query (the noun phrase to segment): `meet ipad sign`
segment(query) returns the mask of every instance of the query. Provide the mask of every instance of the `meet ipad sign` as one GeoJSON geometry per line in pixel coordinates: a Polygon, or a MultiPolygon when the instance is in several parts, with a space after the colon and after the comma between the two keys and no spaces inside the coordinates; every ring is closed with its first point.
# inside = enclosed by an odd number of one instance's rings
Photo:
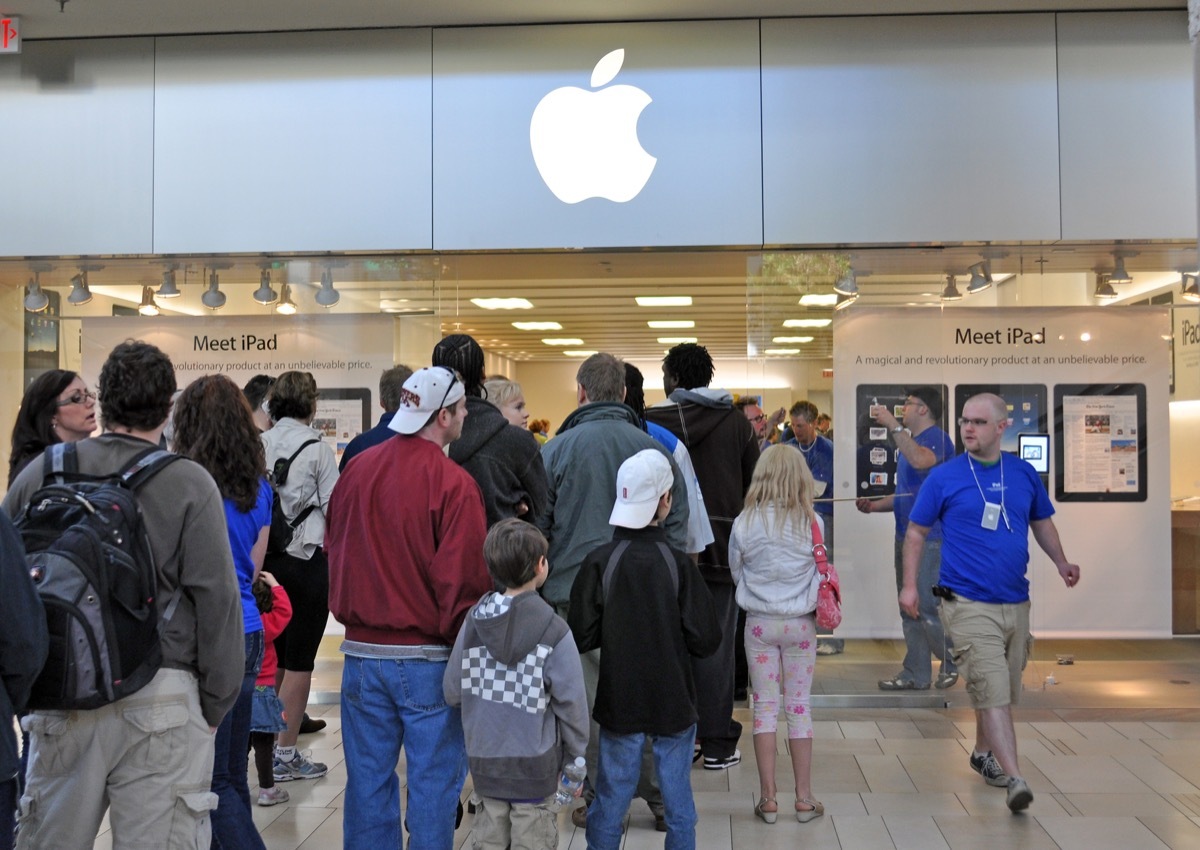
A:
{"type": "Polygon", "coordinates": [[[628,85],[608,85],[619,73],[624,61],[624,49],[616,49],[604,56],[594,67],[590,81],[591,91],[573,86],[559,87],[545,95],[534,110],[530,125],[530,145],[537,169],[551,192],[562,202],[572,205],[594,197],[624,204],[636,197],[646,185],[658,161],[643,149],[637,135],[637,124],[641,113],[653,99],[639,87],[628,85]]]}

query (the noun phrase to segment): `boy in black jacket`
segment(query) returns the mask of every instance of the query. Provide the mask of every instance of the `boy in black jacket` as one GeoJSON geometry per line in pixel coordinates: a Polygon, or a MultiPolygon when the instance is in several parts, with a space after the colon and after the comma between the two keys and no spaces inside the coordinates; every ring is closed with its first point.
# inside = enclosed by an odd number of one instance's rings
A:
{"type": "Polygon", "coordinates": [[[600,670],[593,715],[601,730],[596,796],[587,816],[587,847],[616,850],[621,840],[621,824],[636,788],[645,738],[650,737],[665,809],[668,847],[686,850],[695,846],[696,815],[690,780],[697,716],[691,658],[711,655],[720,645],[721,633],[710,593],[690,557],[669,547],[659,523],[670,511],[673,477],[668,459],[657,450],[642,450],[622,463],[617,478],[617,498],[609,522],[616,527],[613,541],[588,554],[573,585],[568,620],[580,652],[602,648],[600,670]]]}

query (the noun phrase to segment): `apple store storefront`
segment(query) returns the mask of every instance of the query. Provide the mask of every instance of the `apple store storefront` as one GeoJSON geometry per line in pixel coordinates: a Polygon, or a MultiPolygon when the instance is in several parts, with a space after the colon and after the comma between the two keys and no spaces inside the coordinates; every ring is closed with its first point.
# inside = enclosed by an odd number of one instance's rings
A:
{"type": "Polygon", "coordinates": [[[486,372],[519,381],[532,419],[549,419],[551,435],[576,405],[575,371],[584,356],[606,350],[638,366],[646,377],[646,403],[662,401],[661,358],[674,343],[696,340],[714,356],[717,385],[772,412],[806,398],[833,418],[834,478],[819,496],[833,505],[846,638],[899,638],[891,516],[859,513],[854,499],[895,493],[896,448],[866,414],[872,405],[901,406],[914,384],[941,388],[948,432],[970,394],[999,391],[1013,414],[1002,445],[1034,462],[1051,497],[1067,553],[1089,579],[1067,594],[1041,550],[1032,551],[1033,630],[1040,637],[1152,638],[1200,632],[1196,566],[1200,559],[1200,310],[1193,71],[1185,11],[787,19],[283,33],[26,42],[20,55],[0,57],[0,106],[14,131],[0,137],[8,202],[0,212],[0,420],[12,423],[24,385],[47,368],[75,369],[93,387],[105,354],[124,338],[148,339],[171,353],[181,381],[220,371],[237,381],[298,368],[314,373],[323,394],[316,422],[335,451],[379,417],[378,375],[394,363],[422,366],[445,333],[471,333],[487,352],[486,372]]]}

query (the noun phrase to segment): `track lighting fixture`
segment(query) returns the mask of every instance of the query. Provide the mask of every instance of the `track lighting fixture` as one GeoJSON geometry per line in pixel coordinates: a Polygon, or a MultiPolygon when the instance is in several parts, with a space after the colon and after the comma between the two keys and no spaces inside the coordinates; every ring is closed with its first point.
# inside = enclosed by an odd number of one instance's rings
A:
{"type": "Polygon", "coordinates": [[[142,299],[138,309],[139,314],[146,316],[155,316],[159,315],[160,311],[154,299],[154,291],[151,286],[143,285],[142,299]]]}
{"type": "Polygon", "coordinates": [[[984,291],[993,285],[993,279],[990,271],[990,267],[988,261],[981,261],[969,267],[969,271],[971,277],[967,287],[967,294],[975,294],[984,291]]]}
{"type": "Polygon", "coordinates": [[[179,297],[182,294],[176,285],[176,271],[172,268],[164,271],[161,285],[155,293],[156,297],[171,298],[179,297]]]}
{"type": "Polygon", "coordinates": [[[946,301],[955,301],[960,300],[964,297],[957,287],[955,275],[947,275],[946,280],[946,284],[941,295],[941,300],[946,301]]]}
{"type": "Polygon", "coordinates": [[[269,270],[263,268],[260,278],[260,285],[253,294],[253,297],[256,302],[265,306],[275,303],[278,299],[278,295],[271,286],[271,276],[269,270]]]}
{"type": "Polygon", "coordinates": [[[92,301],[93,297],[90,291],[87,279],[87,271],[83,270],[71,278],[72,290],[67,297],[68,303],[78,306],[81,306],[92,301]]]}
{"type": "Polygon", "coordinates": [[[850,295],[840,294],[839,293],[837,302],[834,306],[834,311],[839,311],[847,308],[857,301],[860,295],[856,292],[850,295]]]}
{"type": "Polygon", "coordinates": [[[1094,293],[1094,297],[1099,300],[1106,301],[1117,298],[1118,294],[1112,286],[1110,276],[1103,274],[1097,274],[1097,285],[1094,293]]]}
{"type": "Polygon", "coordinates": [[[1193,303],[1200,303],[1200,285],[1198,285],[1198,276],[1195,274],[1183,273],[1181,281],[1182,293],[1182,298],[1193,303]]]}
{"type": "Polygon", "coordinates": [[[49,304],[49,296],[40,288],[39,275],[36,271],[34,277],[29,280],[24,305],[25,310],[29,312],[36,313],[46,310],[49,304]]]}
{"type": "Polygon", "coordinates": [[[315,294],[315,300],[317,304],[330,309],[340,301],[340,294],[334,287],[332,273],[330,269],[326,268],[322,273],[320,290],[315,294]]]}
{"type": "Polygon", "coordinates": [[[215,311],[221,308],[225,305],[227,299],[226,295],[219,290],[219,279],[217,271],[210,272],[207,290],[202,294],[201,299],[203,305],[208,308],[215,311]]]}
{"type": "Polygon", "coordinates": [[[846,273],[833,284],[833,290],[840,295],[853,296],[858,297],[858,290],[857,279],[853,269],[848,269],[846,273]]]}
{"type": "Polygon", "coordinates": [[[277,313],[284,315],[292,315],[296,313],[297,308],[291,297],[291,293],[289,285],[285,283],[281,287],[281,293],[279,297],[279,301],[275,308],[277,313]]]}
{"type": "Polygon", "coordinates": [[[1114,271],[1108,275],[1107,280],[1108,284],[1124,284],[1131,283],[1132,279],[1125,267],[1125,255],[1119,252],[1114,252],[1114,271]]]}

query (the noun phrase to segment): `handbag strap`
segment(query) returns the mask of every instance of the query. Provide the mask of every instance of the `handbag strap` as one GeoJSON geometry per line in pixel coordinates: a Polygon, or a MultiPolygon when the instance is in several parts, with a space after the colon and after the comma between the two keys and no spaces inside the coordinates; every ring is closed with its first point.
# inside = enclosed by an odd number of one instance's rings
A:
{"type": "Polygon", "coordinates": [[[827,579],[829,574],[826,548],[821,533],[820,528],[815,518],[811,521],[811,531],[813,544],[812,553],[818,570],[822,577],[827,579]]]}

